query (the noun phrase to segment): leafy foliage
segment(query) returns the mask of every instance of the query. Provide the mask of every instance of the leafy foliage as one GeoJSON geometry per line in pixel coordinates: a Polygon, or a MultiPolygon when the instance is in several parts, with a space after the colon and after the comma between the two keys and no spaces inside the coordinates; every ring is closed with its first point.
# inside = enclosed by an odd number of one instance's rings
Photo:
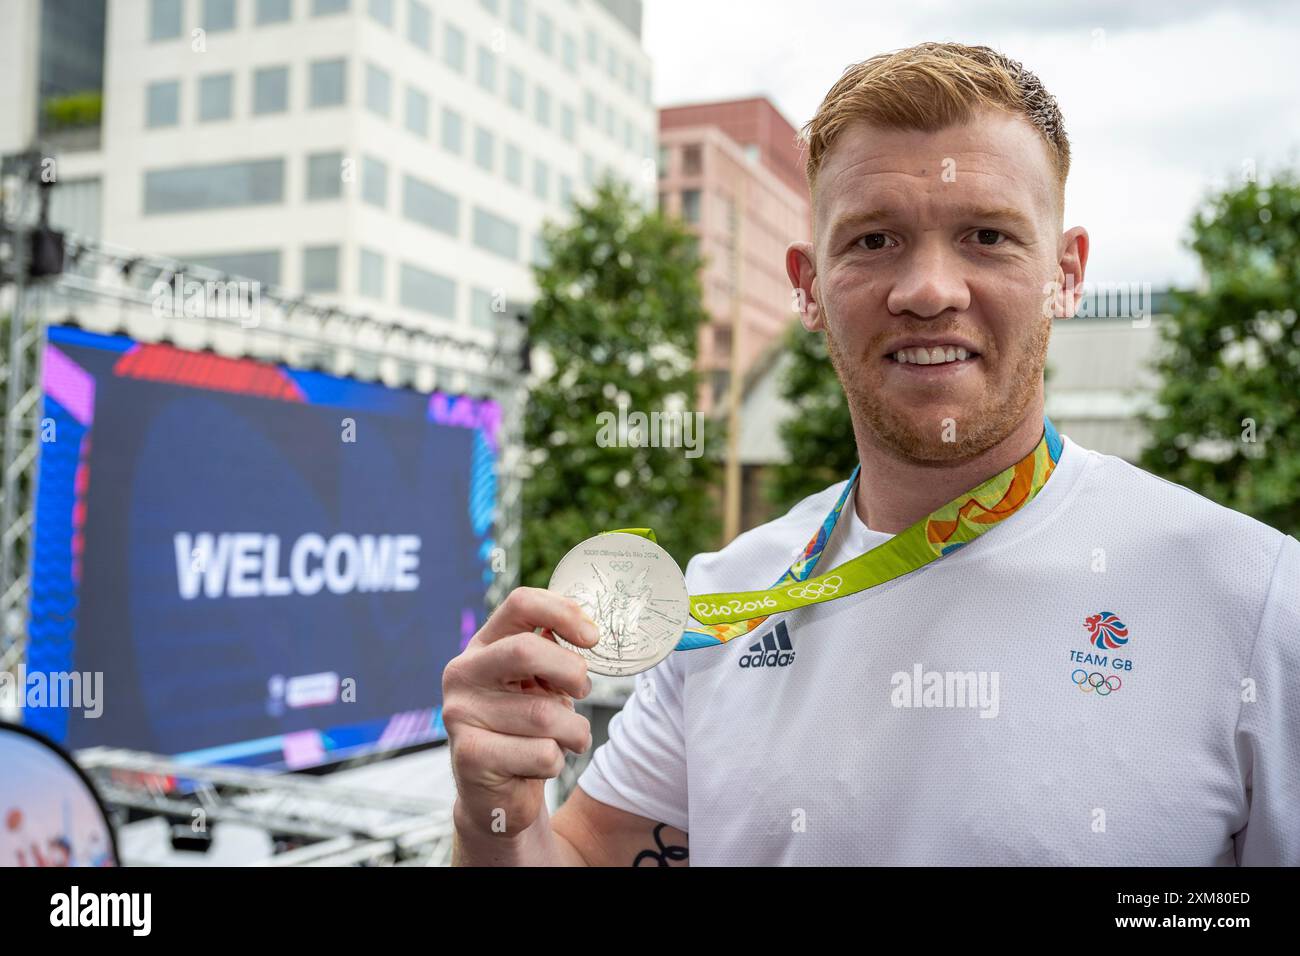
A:
{"type": "Polygon", "coordinates": [[[638,442],[600,447],[601,413],[619,414],[620,403],[632,412],[693,411],[697,389],[695,362],[699,329],[707,321],[698,276],[700,262],[693,235],[675,221],[640,208],[626,187],[607,178],[598,185],[590,202],[574,204],[572,222],[564,227],[546,225],[547,263],[533,268],[539,292],[529,325],[530,342],[542,352],[540,363],[555,367],[530,395],[524,434],[532,473],[524,483],[523,584],[545,587],[556,564],[570,548],[594,534],[623,527],[652,527],[661,543],[683,567],[691,555],[716,546],[717,522],[715,492],[722,441],[713,422],[692,434],[704,454],[687,458],[683,447],[637,447],[638,442]]]}
{"type": "Polygon", "coordinates": [[[1156,367],[1163,379],[1155,411],[1145,418],[1152,440],[1140,459],[1143,467],[1289,533],[1300,533],[1300,329],[1295,316],[1300,294],[1300,185],[1294,172],[1283,172],[1266,185],[1252,181],[1212,196],[1193,219],[1190,246],[1200,258],[1208,284],[1207,292],[1174,294],[1173,319],[1162,331],[1165,350],[1156,367]]]}

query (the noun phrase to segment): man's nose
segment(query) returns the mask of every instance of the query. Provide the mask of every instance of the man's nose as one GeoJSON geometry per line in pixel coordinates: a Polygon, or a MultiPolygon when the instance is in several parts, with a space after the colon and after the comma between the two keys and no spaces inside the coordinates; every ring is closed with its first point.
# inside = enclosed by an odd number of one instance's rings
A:
{"type": "Polygon", "coordinates": [[[887,307],[892,314],[910,313],[921,318],[936,318],[951,310],[961,312],[967,310],[970,304],[970,293],[965,279],[962,261],[955,251],[947,250],[940,241],[919,243],[904,259],[887,299],[887,307]]]}

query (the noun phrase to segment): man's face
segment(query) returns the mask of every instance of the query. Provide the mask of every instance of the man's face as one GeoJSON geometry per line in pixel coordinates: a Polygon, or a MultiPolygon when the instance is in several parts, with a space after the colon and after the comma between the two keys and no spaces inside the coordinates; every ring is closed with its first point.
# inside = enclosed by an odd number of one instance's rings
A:
{"type": "Polygon", "coordinates": [[[807,300],[804,325],[827,334],[829,352],[848,399],[859,436],[909,462],[955,462],[969,459],[1002,441],[1031,414],[1041,415],[1042,381],[1053,306],[1060,312],[1062,296],[1052,300],[1043,290],[1053,282],[1064,283],[1067,270],[1081,287],[1088,240],[1082,228],[1061,235],[1055,170],[1043,139],[1025,119],[990,110],[961,125],[935,132],[897,131],[860,123],[843,130],[826,157],[817,180],[814,244],[794,243],[787,254],[787,269],[807,300]]]}

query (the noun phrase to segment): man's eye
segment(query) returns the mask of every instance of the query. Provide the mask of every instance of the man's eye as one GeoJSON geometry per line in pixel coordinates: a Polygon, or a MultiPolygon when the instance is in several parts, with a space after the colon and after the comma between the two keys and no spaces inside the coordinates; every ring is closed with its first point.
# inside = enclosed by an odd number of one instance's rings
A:
{"type": "Polygon", "coordinates": [[[978,243],[982,245],[994,245],[998,244],[1000,239],[1005,238],[1003,234],[996,230],[990,229],[979,229],[975,234],[978,243]]]}
{"type": "Polygon", "coordinates": [[[889,239],[885,234],[879,233],[871,233],[860,238],[859,242],[862,243],[864,248],[874,251],[884,248],[889,239]]]}

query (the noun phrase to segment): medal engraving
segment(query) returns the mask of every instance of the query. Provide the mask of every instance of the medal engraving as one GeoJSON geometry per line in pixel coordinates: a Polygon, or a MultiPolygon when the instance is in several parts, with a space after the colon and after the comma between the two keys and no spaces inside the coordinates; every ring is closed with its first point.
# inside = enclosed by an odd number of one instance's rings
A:
{"type": "Polygon", "coordinates": [[[556,642],[586,657],[590,671],[610,676],[627,676],[647,670],[666,658],[679,641],[689,621],[689,602],[683,573],[666,551],[646,538],[626,533],[609,533],[590,538],[573,548],[558,564],[547,588],[577,602],[598,626],[600,642],[590,649],[573,645],[556,634],[556,642]]]}

